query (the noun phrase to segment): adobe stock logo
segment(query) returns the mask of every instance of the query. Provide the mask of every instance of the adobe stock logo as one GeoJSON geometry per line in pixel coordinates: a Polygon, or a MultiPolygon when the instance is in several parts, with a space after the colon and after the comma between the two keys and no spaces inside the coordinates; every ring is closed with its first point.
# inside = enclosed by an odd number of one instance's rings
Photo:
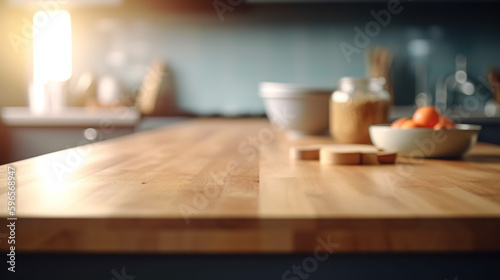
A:
{"type": "Polygon", "coordinates": [[[126,267],[122,267],[121,272],[121,274],[116,271],[115,269],[111,270],[111,272],[113,275],[114,277],[110,279],[112,280],[134,280],[136,276],[131,275],[127,275],[126,271],[126,267]]]}
{"type": "Polygon", "coordinates": [[[228,0],[224,1],[218,0],[213,0],[212,4],[215,10],[216,11],[220,21],[224,21],[224,13],[229,12],[233,12],[235,8],[244,2],[243,0],[228,0]]]}
{"type": "Polygon", "coordinates": [[[371,9],[370,13],[374,20],[366,23],[363,30],[357,26],[354,27],[355,34],[353,38],[353,45],[345,42],[341,42],[339,46],[345,59],[349,64],[351,61],[351,56],[354,54],[360,54],[364,48],[366,48],[371,42],[372,38],[378,36],[381,31],[381,29],[387,27],[390,23],[392,19],[392,15],[396,15],[402,12],[404,8],[401,4],[399,0],[389,0],[387,3],[387,9],[383,9],[377,12],[371,9]]]}
{"type": "Polygon", "coordinates": [[[282,275],[282,280],[302,280],[307,279],[319,268],[319,264],[325,261],[334,253],[334,249],[338,248],[340,245],[339,243],[335,243],[331,241],[331,237],[329,234],[325,240],[318,236],[316,240],[318,244],[314,251],[313,256],[310,256],[303,259],[300,265],[292,265],[290,269],[286,270],[282,275]],[[326,252],[324,254],[320,254],[321,249],[326,252]]]}
{"type": "Polygon", "coordinates": [[[10,42],[16,53],[20,52],[22,48],[28,46],[33,38],[40,32],[40,30],[49,26],[52,18],[56,16],[58,10],[64,7],[67,2],[66,0],[53,0],[49,1],[36,1],[37,8],[40,12],[35,14],[33,19],[31,20],[25,17],[22,18],[23,24],[19,33],[10,32],[6,35],[10,42]]]}

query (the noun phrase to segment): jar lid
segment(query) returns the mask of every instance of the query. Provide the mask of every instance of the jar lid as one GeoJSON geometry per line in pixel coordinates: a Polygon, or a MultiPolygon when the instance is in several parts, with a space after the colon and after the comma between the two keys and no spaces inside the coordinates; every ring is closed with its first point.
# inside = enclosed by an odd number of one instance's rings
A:
{"type": "Polygon", "coordinates": [[[297,97],[295,98],[304,97],[319,96],[330,95],[333,91],[333,89],[329,89],[313,88],[309,86],[297,84],[280,83],[268,82],[263,82],[259,84],[259,93],[262,98],[284,98],[297,97]]]}
{"type": "Polygon", "coordinates": [[[344,77],[339,80],[339,89],[349,91],[354,89],[355,88],[369,88],[374,90],[378,90],[382,88],[385,84],[386,82],[385,78],[382,77],[378,78],[370,78],[350,77],[344,77]]]}

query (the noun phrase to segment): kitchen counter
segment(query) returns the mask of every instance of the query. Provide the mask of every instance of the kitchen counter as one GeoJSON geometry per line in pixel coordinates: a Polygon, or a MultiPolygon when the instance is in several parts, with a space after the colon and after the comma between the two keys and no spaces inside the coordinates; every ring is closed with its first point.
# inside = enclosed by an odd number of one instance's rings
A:
{"type": "MultiPolygon", "coordinates": [[[[0,201],[7,201],[7,166],[16,168],[17,193],[16,198],[16,250],[32,252],[56,252],[233,253],[272,253],[313,252],[319,244],[329,243],[339,252],[479,252],[500,250],[500,180],[500,146],[480,143],[462,160],[413,159],[400,157],[395,165],[362,166],[322,166],[316,161],[289,161],[288,146],[333,142],[327,136],[318,136],[289,140],[264,119],[224,119],[216,118],[183,121],[166,127],[95,143],[0,166],[0,201]]],[[[0,217],[8,217],[7,207],[1,207],[0,217]]],[[[0,249],[7,251],[7,242],[0,242],[0,249]]]]}
{"type": "Polygon", "coordinates": [[[40,126],[44,127],[51,126],[69,127],[80,126],[110,126],[111,123],[114,126],[134,126],[140,121],[140,113],[136,108],[132,107],[100,108],[66,107],[59,111],[40,114],[36,114],[30,111],[29,107],[5,107],[0,109],[0,118],[7,126],[24,126],[31,127],[40,126]]]}
{"type": "Polygon", "coordinates": [[[0,134],[1,138],[0,155],[0,164],[29,158],[93,142],[125,135],[134,132],[136,127],[140,126],[141,116],[138,110],[133,107],[99,108],[65,107],[58,111],[35,114],[27,107],[5,107],[0,109],[0,134]]]}

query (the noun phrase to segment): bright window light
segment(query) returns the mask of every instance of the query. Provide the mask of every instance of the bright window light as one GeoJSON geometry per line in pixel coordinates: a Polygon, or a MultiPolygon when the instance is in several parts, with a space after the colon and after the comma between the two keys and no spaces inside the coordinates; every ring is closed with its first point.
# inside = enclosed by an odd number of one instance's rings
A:
{"type": "Polygon", "coordinates": [[[65,10],[47,11],[41,10],[36,12],[33,18],[33,46],[34,84],[44,84],[50,81],[57,82],[62,82],[67,80],[71,77],[72,71],[72,46],[71,23],[71,18],[69,12],[65,10]]]}

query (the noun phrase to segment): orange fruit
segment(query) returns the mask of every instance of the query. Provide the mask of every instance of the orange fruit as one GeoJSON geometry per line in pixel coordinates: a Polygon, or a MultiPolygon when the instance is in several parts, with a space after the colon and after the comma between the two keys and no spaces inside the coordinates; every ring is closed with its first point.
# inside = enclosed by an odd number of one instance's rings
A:
{"type": "Polygon", "coordinates": [[[391,125],[391,127],[395,128],[399,128],[403,122],[408,121],[406,120],[410,120],[411,119],[404,117],[402,117],[394,121],[391,125]]]}
{"type": "Polygon", "coordinates": [[[445,129],[447,128],[445,124],[440,122],[436,124],[433,128],[435,130],[445,129]]]}
{"type": "Polygon", "coordinates": [[[412,119],[406,119],[408,120],[404,120],[399,127],[400,128],[407,129],[420,127],[417,124],[416,125],[412,119]]]}
{"type": "Polygon", "coordinates": [[[439,121],[433,128],[436,130],[440,129],[444,129],[455,128],[456,124],[451,120],[447,117],[445,116],[441,116],[439,121]]]}
{"type": "Polygon", "coordinates": [[[452,120],[445,116],[441,116],[440,121],[441,122],[443,122],[448,126],[452,128],[455,128],[456,126],[455,122],[452,121],[452,120]]]}
{"type": "Polygon", "coordinates": [[[416,110],[414,114],[413,115],[412,119],[415,124],[420,127],[424,127],[431,128],[435,126],[440,120],[440,114],[437,108],[431,105],[423,107],[422,107],[416,110]]]}

